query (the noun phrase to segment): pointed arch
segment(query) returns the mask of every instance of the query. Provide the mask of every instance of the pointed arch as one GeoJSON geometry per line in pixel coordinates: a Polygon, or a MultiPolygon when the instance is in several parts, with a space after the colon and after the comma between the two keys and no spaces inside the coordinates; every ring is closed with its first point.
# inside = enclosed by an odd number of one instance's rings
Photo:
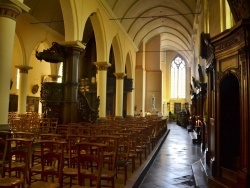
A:
{"type": "Polygon", "coordinates": [[[124,66],[122,54],[121,50],[121,46],[120,42],[119,37],[117,34],[113,39],[112,44],[115,60],[115,64],[116,70],[114,70],[118,73],[120,73],[124,72],[124,66]]]}
{"type": "Polygon", "coordinates": [[[78,12],[76,11],[72,2],[73,1],[64,1],[60,0],[60,3],[62,11],[64,23],[65,37],[65,41],[69,41],[76,40],[77,34],[77,30],[76,19],[77,15],[75,14],[74,13],[78,12]]]}
{"type": "Polygon", "coordinates": [[[128,78],[133,78],[133,70],[132,57],[130,52],[128,52],[126,56],[125,66],[126,68],[126,73],[128,78]]]}
{"type": "Polygon", "coordinates": [[[96,42],[97,57],[97,61],[107,61],[107,46],[104,44],[107,44],[105,36],[105,33],[102,18],[101,20],[101,16],[98,10],[90,15],[90,19],[92,24],[95,36],[96,42]]]}

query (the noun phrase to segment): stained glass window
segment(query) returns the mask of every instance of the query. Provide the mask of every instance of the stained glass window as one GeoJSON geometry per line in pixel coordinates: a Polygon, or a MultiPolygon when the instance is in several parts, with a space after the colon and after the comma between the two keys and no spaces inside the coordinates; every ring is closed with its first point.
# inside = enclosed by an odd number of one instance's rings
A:
{"type": "Polygon", "coordinates": [[[186,68],[184,60],[180,57],[178,56],[172,61],[171,66],[171,98],[186,98],[186,68]]]}

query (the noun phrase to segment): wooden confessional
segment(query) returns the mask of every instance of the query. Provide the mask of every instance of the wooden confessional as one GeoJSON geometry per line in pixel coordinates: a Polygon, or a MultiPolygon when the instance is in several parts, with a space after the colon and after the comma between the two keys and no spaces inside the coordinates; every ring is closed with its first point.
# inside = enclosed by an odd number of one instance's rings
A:
{"type": "Polygon", "coordinates": [[[250,121],[249,123],[250,111],[249,109],[250,105],[250,67],[249,63],[250,53],[250,19],[243,19],[232,28],[212,38],[207,40],[207,67],[208,85],[207,89],[208,107],[208,135],[206,157],[207,161],[205,162],[211,167],[212,176],[219,180],[226,182],[234,187],[249,187],[250,153],[250,121]]]}

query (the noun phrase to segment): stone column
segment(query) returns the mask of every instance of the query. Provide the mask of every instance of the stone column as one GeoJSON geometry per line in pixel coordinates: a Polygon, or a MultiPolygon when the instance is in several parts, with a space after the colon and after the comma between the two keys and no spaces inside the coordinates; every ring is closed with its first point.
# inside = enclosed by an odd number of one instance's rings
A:
{"type": "Polygon", "coordinates": [[[134,117],[134,99],[133,94],[134,96],[134,91],[130,92],[128,92],[127,95],[127,117],[134,117]]]}
{"type": "Polygon", "coordinates": [[[124,76],[126,76],[126,74],[124,73],[114,73],[114,74],[116,77],[116,99],[115,116],[117,118],[123,118],[123,101],[124,85],[124,76]]]}
{"type": "Polygon", "coordinates": [[[97,96],[101,97],[100,98],[99,115],[99,119],[105,119],[106,121],[106,100],[107,82],[107,69],[111,64],[107,62],[97,62],[93,63],[95,64],[98,70],[97,79],[97,96]]]}
{"type": "Polygon", "coordinates": [[[61,63],[50,63],[51,73],[51,75],[47,75],[52,79],[52,82],[57,82],[58,80],[58,78],[62,77],[58,74],[59,72],[60,67],[61,63]]]}
{"type": "Polygon", "coordinates": [[[14,40],[16,24],[16,19],[18,15],[22,12],[22,9],[28,12],[29,8],[20,1],[19,0],[16,4],[10,1],[6,0],[7,1],[0,1],[0,27],[1,29],[0,36],[0,86],[1,90],[0,95],[0,130],[9,130],[8,121],[9,96],[10,84],[11,75],[11,71],[13,52],[14,40]]]}
{"type": "Polygon", "coordinates": [[[136,66],[135,75],[135,81],[136,79],[135,86],[136,90],[135,93],[135,104],[137,107],[136,113],[139,114],[141,109],[144,115],[145,113],[145,101],[146,95],[145,97],[146,89],[146,72],[143,66],[136,66]]]}
{"type": "Polygon", "coordinates": [[[28,76],[28,71],[33,68],[32,67],[24,65],[18,65],[15,67],[19,69],[20,77],[18,97],[18,114],[24,114],[26,113],[27,93],[28,76]]]}
{"type": "Polygon", "coordinates": [[[76,123],[78,120],[78,90],[79,80],[78,71],[79,61],[79,57],[82,51],[84,50],[85,46],[81,43],[78,41],[68,41],[59,43],[61,45],[65,47],[66,58],[64,62],[63,63],[63,81],[62,81],[64,85],[63,106],[63,111],[62,120],[64,124],[71,123],[76,123]]]}

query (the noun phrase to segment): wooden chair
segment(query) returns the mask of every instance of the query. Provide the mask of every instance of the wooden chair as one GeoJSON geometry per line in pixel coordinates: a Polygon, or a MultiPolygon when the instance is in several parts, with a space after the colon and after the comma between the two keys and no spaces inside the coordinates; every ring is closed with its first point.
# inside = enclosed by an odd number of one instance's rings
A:
{"type": "Polygon", "coordinates": [[[78,133],[76,134],[81,135],[86,135],[91,136],[92,134],[92,130],[90,128],[82,126],[81,125],[78,129],[78,133]]]}
{"type": "Polygon", "coordinates": [[[58,122],[58,118],[50,118],[50,125],[49,132],[52,133],[56,134],[57,132],[58,122]]]}
{"type": "Polygon", "coordinates": [[[114,135],[119,135],[118,145],[117,158],[116,163],[116,167],[117,173],[121,171],[119,170],[122,170],[124,175],[124,185],[126,184],[127,178],[127,169],[129,162],[130,144],[131,134],[129,133],[114,133],[114,135]]]}
{"type": "MultiPolygon", "coordinates": [[[[35,143],[32,151],[32,155],[31,164],[32,166],[36,165],[40,163],[41,155],[41,150],[40,141],[38,141],[37,143],[36,141],[36,145],[35,143]]],[[[43,140],[52,140],[56,141],[61,140],[61,141],[65,140],[62,135],[58,134],[48,133],[43,133],[45,134],[40,134],[39,136],[40,138],[38,139],[43,140]]]]}
{"type": "Polygon", "coordinates": [[[13,132],[12,135],[13,138],[23,138],[32,139],[34,141],[35,134],[31,132],[13,132]]]}
{"type": "Polygon", "coordinates": [[[49,133],[50,125],[50,118],[42,118],[40,121],[40,134],[47,133],[49,133]]]}
{"type": "Polygon", "coordinates": [[[34,139],[35,141],[39,140],[40,128],[40,119],[38,114],[37,113],[33,115],[31,119],[30,132],[34,133],[34,139]]]}
{"type": "Polygon", "coordinates": [[[65,185],[68,183],[70,186],[70,188],[73,184],[73,180],[77,178],[78,173],[77,166],[77,144],[83,142],[88,142],[93,138],[87,135],[68,135],[67,138],[67,145],[64,146],[66,146],[64,156],[64,166],[62,174],[63,177],[63,185],[65,185]],[[69,182],[64,181],[67,178],[69,178],[69,182]]]}
{"type": "Polygon", "coordinates": [[[61,135],[65,140],[67,137],[67,135],[71,135],[69,133],[69,127],[70,129],[69,125],[58,125],[57,128],[57,134],[61,135]]]}
{"type": "Polygon", "coordinates": [[[22,187],[20,186],[25,187],[25,179],[22,177],[25,177],[25,175],[21,173],[24,171],[20,170],[20,171],[17,169],[14,174],[16,176],[13,176],[13,172],[11,177],[6,177],[0,178],[0,187],[3,188],[9,188],[22,187]]]}
{"type": "Polygon", "coordinates": [[[42,140],[41,142],[40,140],[41,150],[41,163],[42,164],[31,167],[29,170],[30,181],[29,184],[31,188],[44,187],[44,188],[49,187],[53,187],[51,188],[57,187],[61,187],[62,185],[62,173],[63,165],[64,145],[67,143],[64,141],[46,140],[42,140]],[[41,176],[40,181],[31,182],[32,175],[36,175],[38,174],[42,175],[41,176]]]}
{"type": "Polygon", "coordinates": [[[32,126],[32,118],[27,115],[25,117],[24,115],[21,119],[21,130],[19,131],[25,132],[29,132],[32,130],[30,129],[32,126]]]}
{"type": "Polygon", "coordinates": [[[131,135],[130,138],[130,146],[129,159],[129,163],[133,164],[132,165],[132,173],[134,172],[135,168],[135,161],[138,156],[139,158],[140,166],[142,163],[142,154],[143,150],[142,150],[138,148],[137,149],[138,135],[138,131],[134,130],[133,131],[133,127],[129,130],[131,135]]]}
{"type": "Polygon", "coordinates": [[[61,134],[47,133],[43,134],[40,134],[40,139],[43,140],[52,140],[56,141],[61,140],[65,140],[61,134]]]}
{"type": "Polygon", "coordinates": [[[92,186],[94,186],[98,188],[100,187],[101,176],[103,164],[103,155],[104,147],[106,146],[105,144],[97,143],[84,142],[82,143],[78,143],[77,146],[77,159],[78,179],[78,185],[73,186],[72,188],[78,188],[82,186],[94,187],[92,186]],[[86,179],[89,179],[89,183],[86,183],[86,179]]]}
{"type": "Polygon", "coordinates": [[[6,131],[0,131],[0,137],[1,135],[0,140],[0,172],[3,172],[3,167],[6,161],[7,161],[6,156],[7,148],[7,144],[6,139],[9,138],[10,134],[10,132],[6,131]]]}
{"type": "Polygon", "coordinates": [[[94,142],[102,143],[106,145],[106,147],[104,147],[103,161],[104,169],[102,170],[101,177],[101,187],[103,186],[107,187],[111,187],[114,188],[115,186],[116,168],[117,155],[118,145],[119,136],[111,135],[98,135],[94,138],[96,138],[96,141],[94,142]],[[104,185],[102,182],[103,182],[102,180],[107,181],[107,183],[112,182],[110,186],[109,185],[105,183],[104,185]],[[104,166],[107,164],[107,167],[104,166]]]}
{"type": "Polygon", "coordinates": [[[77,123],[68,123],[68,132],[66,132],[70,135],[77,135],[81,133],[78,131],[80,127],[81,128],[82,127],[81,124],[77,123]]]}
{"type": "Polygon", "coordinates": [[[8,183],[10,186],[10,184],[15,185],[21,185],[21,183],[24,187],[24,184],[29,182],[28,177],[28,172],[30,161],[31,146],[33,142],[33,140],[32,139],[18,138],[10,138],[6,139],[6,143],[7,151],[8,161],[7,163],[3,165],[3,168],[2,177],[5,178],[7,172],[9,178],[1,180],[3,184],[8,183]],[[12,178],[14,173],[15,174],[14,178],[12,178]],[[13,181],[16,180],[17,184],[13,181]]]}
{"type": "Polygon", "coordinates": [[[145,151],[144,152],[144,156],[146,160],[147,156],[148,145],[146,131],[145,133],[146,128],[142,127],[134,127],[134,130],[137,130],[138,132],[137,136],[138,135],[137,139],[138,137],[137,145],[137,149],[145,151]]]}
{"type": "Polygon", "coordinates": [[[22,128],[21,127],[22,124],[21,119],[20,117],[16,117],[12,119],[11,122],[11,131],[13,132],[17,131],[21,131],[22,128]]]}

